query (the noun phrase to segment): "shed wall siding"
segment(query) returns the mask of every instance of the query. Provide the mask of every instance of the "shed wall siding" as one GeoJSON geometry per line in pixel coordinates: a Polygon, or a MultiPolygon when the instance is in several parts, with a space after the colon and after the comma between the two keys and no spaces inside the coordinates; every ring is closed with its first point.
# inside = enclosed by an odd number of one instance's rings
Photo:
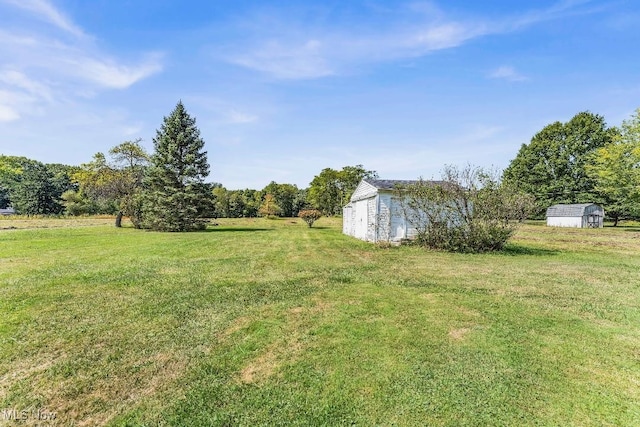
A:
{"type": "Polygon", "coordinates": [[[373,197],[366,199],[367,206],[366,227],[366,235],[365,240],[375,242],[376,238],[377,222],[376,223],[377,215],[377,197],[373,197]]]}
{"type": "Polygon", "coordinates": [[[367,199],[371,197],[376,197],[378,190],[373,186],[362,180],[352,195],[350,201],[359,201],[357,200],[367,199]]]}
{"type": "Polygon", "coordinates": [[[563,227],[567,227],[582,228],[583,224],[583,217],[547,217],[547,226],[563,227]]]}
{"type": "Polygon", "coordinates": [[[399,241],[405,238],[407,225],[405,220],[404,215],[400,201],[397,198],[393,197],[391,198],[390,219],[390,241],[399,241]]]}
{"type": "Polygon", "coordinates": [[[416,238],[417,233],[416,229],[405,217],[401,201],[397,198],[393,190],[379,189],[362,180],[351,197],[351,203],[343,208],[343,233],[367,241],[374,242],[383,241],[398,242],[404,239],[416,238]]]}
{"type": "Polygon", "coordinates": [[[392,198],[390,194],[380,193],[378,197],[378,211],[376,220],[377,228],[377,236],[376,241],[389,241],[392,239],[391,218],[392,198]]]}

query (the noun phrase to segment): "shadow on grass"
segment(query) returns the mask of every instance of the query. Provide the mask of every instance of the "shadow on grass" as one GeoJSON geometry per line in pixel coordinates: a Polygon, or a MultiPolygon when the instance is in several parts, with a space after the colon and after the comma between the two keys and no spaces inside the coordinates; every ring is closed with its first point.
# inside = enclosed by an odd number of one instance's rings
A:
{"type": "Polygon", "coordinates": [[[495,253],[510,256],[529,255],[538,256],[545,256],[556,255],[560,252],[556,250],[537,248],[510,244],[503,248],[503,250],[495,253]]]}
{"type": "Polygon", "coordinates": [[[201,232],[256,232],[269,231],[273,231],[273,229],[265,228],[261,228],[239,227],[222,227],[217,226],[213,227],[208,227],[201,232]]]}
{"type": "Polygon", "coordinates": [[[634,226],[630,226],[626,227],[620,227],[626,232],[640,232],[640,227],[634,226]]]}

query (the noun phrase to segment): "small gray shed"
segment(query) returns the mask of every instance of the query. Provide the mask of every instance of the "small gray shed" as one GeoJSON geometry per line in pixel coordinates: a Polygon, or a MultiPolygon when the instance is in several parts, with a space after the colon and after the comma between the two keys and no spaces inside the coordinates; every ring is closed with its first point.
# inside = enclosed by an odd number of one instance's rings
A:
{"type": "Polygon", "coordinates": [[[559,204],[551,206],[547,209],[546,215],[547,221],[547,226],[583,228],[599,228],[603,227],[604,215],[604,209],[599,205],[592,203],[587,203],[583,204],[559,204]]]}

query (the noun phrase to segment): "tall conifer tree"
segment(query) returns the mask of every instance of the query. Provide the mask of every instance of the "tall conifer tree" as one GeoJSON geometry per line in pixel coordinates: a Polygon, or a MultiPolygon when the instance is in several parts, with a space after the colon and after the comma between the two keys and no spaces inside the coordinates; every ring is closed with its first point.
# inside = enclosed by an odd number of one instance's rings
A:
{"type": "Polygon", "coordinates": [[[205,224],[202,218],[210,203],[211,193],[203,180],[209,173],[206,151],[202,151],[204,147],[204,141],[201,137],[194,118],[189,115],[180,100],[170,115],[165,118],[153,141],[155,150],[145,177],[144,208],[144,221],[147,228],[160,231],[189,231],[203,229],[205,224]]]}

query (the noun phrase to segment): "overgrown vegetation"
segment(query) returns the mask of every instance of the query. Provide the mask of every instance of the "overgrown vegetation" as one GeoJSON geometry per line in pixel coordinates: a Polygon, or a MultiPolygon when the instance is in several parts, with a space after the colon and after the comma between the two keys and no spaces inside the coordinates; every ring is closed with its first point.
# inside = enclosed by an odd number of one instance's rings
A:
{"type": "Polygon", "coordinates": [[[404,210],[404,215],[417,232],[416,243],[429,248],[461,252],[480,252],[501,250],[514,232],[519,223],[525,219],[533,207],[533,198],[517,191],[512,187],[501,183],[495,173],[470,165],[461,169],[453,166],[447,166],[443,171],[441,181],[437,182],[420,180],[415,183],[399,187],[396,192],[404,210]]]}
{"type": "Polygon", "coordinates": [[[0,408],[41,409],[56,413],[59,425],[131,425],[220,426],[228,425],[368,425],[623,426],[640,425],[637,350],[640,346],[640,249],[639,228],[559,229],[524,224],[502,252],[489,254],[453,254],[405,246],[383,249],[340,234],[340,220],[321,218],[322,227],[310,229],[302,221],[254,219],[223,220],[205,233],[140,233],[131,228],[116,229],[109,226],[0,231],[0,408]]]}

